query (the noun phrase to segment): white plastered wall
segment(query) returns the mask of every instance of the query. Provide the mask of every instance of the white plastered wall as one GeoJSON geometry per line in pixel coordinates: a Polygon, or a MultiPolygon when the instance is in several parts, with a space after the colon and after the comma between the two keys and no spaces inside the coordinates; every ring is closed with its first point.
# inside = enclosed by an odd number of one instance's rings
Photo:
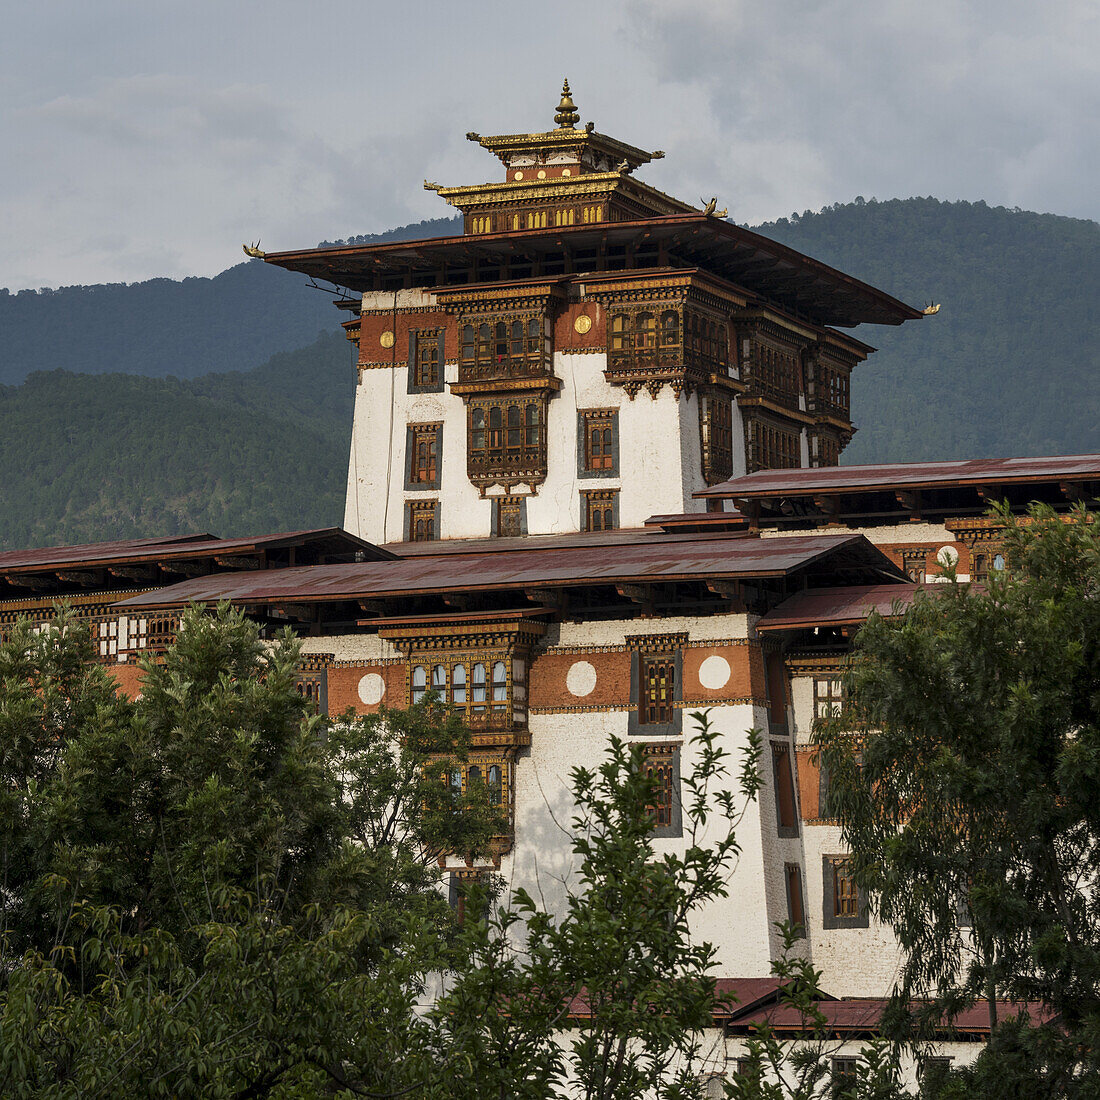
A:
{"type": "MultiPolygon", "coordinates": [[[[599,353],[554,354],[554,372],[563,385],[547,404],[547,478],[526,497],[528,534],[559,534],[580,530],[582,489],[619,489],[619,526],[640,528],[649,516],[702,510],[706,506],[691,495],[703,487],[697,394],[678,396],[666,385],[654,397],[643,388],[632,401],[623,388],[604,379],[605,356],[599,353]],[[578,471],[578,409],[618,409],[619,464],[617,477],[583,478],[578,471]]],[[[462,398],[450,393],[408,394],[407,364],[403,353],[392,366],[360,370],[355,402],[344,523],[346,529],[375,544],[404,539],[406,503],[416,499],[439,500],[439,532],[442,539],[483,538],[491,535],[492,497],[503,495],[503,487],[490,487],[484,498],[467,477],[467,412],[462,398]],[[406,491],[408,424],[443,422],[441,476],[439,490],[406,491]]],[[[743,462],[743,426],[735,417],[734,461],[743,462]]],[[[443,376],[447,384],[457,381],[458,363],[446,363],[443,376]]],[[[511,492],[526,496],[529,487],[517,486],[511,492]]]]}

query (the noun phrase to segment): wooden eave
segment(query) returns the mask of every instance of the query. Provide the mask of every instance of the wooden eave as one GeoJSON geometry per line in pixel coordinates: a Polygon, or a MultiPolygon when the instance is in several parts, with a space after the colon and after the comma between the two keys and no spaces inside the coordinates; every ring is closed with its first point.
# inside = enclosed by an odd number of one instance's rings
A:
{"type": "Polygon", "coordinates": [[[595,131],[579,130],[572,128],[560,128],[540,133],[478,136],[478,144],[494,154],[507,167],[507,156],[542,149],[560,148],[565,150],[576,149],[579,158],[587,147],[607,156],[626,160],[634,168],[650,162],[653,156],[642,149],[595,131]]]}
{"type": "Polygon", "coordinates": [[[518,257],[566,254],[575,265],[578,252],[593,252],[592,271],[609,271],[609,249],[641,240],[668,257],[671,266],[706,267],[712,275],[751,291],[756,296],[817,327],[849,327],[862,323],[898,324],[922,317],[921,312],[869,285],[747,229],[697,212],[617,222],[478,235],[467,235],[373,245],[268,253],[265,262],[359,291],[384,289],[385,279],[411,280],[432,273],[437,281],[417,286],[456,286],[476,282],[475,263],[482,262],[499,265],[518,257]],[[763,260],[766,267],[751,267],[763,260]]]}

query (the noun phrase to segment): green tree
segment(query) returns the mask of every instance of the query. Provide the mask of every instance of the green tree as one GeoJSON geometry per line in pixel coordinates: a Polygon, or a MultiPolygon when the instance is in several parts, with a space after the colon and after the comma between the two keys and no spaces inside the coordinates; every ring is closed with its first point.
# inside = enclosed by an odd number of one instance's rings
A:
{"type": "Polygon", "coordinates": [[[430,975],[449,963],[450,913],[437,888],[436,857],[445,850],[484,852],[500,818],[477,791],[456,801],[444,779],[468,743],[465,728],[431,699],[405,712],[328,723],[312,712],[295,687],[298,644],[288,635],[268,646],[244,617],[224,607],[213,615],[190,611],[163,664],[147,663],[139,700],[121,698],[95,657],[88,631],[65,613],[43,633],[22,622],[0,648],[0,910],[6,966],[0,976],[0,1091],[7,1095],[74,1097],[133,1095],[263,1097],[405,1093],[435,1075],[417,1008],[430,975]]]}
{"type": "Polygon", "coordinates": [[[550,914],[521,889],[503,910],[466,925],[465,938],[472,964],[455,976],[433,1015],[446,1036],[442,1045],[465,1053],[478,1072],[477,1082],[453,1086],[448,1095],[539,1098],[569,1095],[594,1100],[696,1097],[698,1074],[707,1057],[702,1037],[720,1003],[713,971],[715,948],[692,937],[690,921],[702,906],[726,895],[728,880],[740,852],[735,828],[758,791],[761,741],[758,731],[750,731],[734,794],[727,786],[730,756],[705,712],[692,714],[697,729],[685,748],[693,764],[681,780],[685,842],[681,852],[662,852],[654,840],[653,809],[658,783],[646,770],[643,748],[611,737],[605,759],[596,770],[575,768],[571,777],[577,812],[572,824],[577,871],[560,914],[550,914]]]}
{"type": "Polygon", "coordinates": [[[821,731],[821,756],[830,776],[830,801],[852,849],[854,872],[877,914],[894,928],[906,956],[898,997],[917,1030],[981,997],[989,999],[991,1024],[1002,1023],[974,1071],[955,1076],[952,1087],[968,1087],[967,1095],[1095,1096],[1100,1093],[1100,678],[1100,517],[1081,508],[1067,518],[1035,505],[1023,522],[1002,506],[992,514],[1004,528],[1004,572],[993,573],[987,588],[949,582],[920,600],[897,622],[873,617],[858,636],[845,717],[821,731]],[[997,1021],[997,998],[1029,1004],[1024,1023],[997,1021]]]}

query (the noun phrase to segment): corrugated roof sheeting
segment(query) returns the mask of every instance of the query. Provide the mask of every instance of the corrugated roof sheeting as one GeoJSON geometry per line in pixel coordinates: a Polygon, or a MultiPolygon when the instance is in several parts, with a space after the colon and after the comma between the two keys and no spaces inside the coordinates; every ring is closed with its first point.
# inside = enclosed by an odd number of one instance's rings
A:
{"type": "Polygon", "coordinates": [[[766,540],[734,537],[696,540],[654,538],[652,544],[633,544],[614,549],[581,547],[429,557],[424,556],[394,561],[290,568],[196,578],[120,603],[120,607],[180,606],[187,603],[226,600],[242,603],[344,600],[367,596],[391,596],[460,591],[708,579],[720,577],[778,577],[807,566],[821,558],[845,549],[862,558],[866,566],[896,573],[894,564],[860,535],[828,535],[766,540]]]}
{"type": "Polygon", "coordinates": [[[389,553],[359,539],[338,527],[278,533],[260,536],[223,539],[210,534],[187,535],[128,540],[27,550],[0,552],[0,572],[40,570],[72,567],[76,565],[92,566],[124,561],[152,561],[229,554],[237,552],[257,551],[332,539],[346,544],[348,551],[360,548],[379,557],[390,557],[389,553]]]}
{"type": "Polygon", "coordinates": [[[817,492],[851,492],[870,489],[917,488],[926,486],[979,485],[1054,479],[1100,479],[1100,454],[1034,458],[983,459],[882,465],[827,467],[808,469],[764,470],[696,492],[695,497],[721,497],[744,498],[786,496],[817,492]]]}
{"type": "Polygon", "coordinates": [[[873,611],[884,616],[895,615],[895,605],[901,614],[910,606],[918,593],[936,587],[917,584],[887,584],[870,586],[848,586],[826,589],[810,589],[797,593],[765,614],[756,624],[757,631],[780,630],[861,622],[873,611]]]}

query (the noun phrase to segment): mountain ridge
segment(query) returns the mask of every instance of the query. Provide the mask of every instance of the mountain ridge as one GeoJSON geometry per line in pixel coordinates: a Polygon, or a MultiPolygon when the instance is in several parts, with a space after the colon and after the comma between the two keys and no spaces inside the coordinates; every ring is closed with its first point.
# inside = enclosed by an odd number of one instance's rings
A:
{"type": "MultiPolygon", "coordinates": [[[[0,546],[9,547],[205,529],[227,535],[340,524],[355,381],[354,350],[345,339],[330,298],[271,265],[244,262],[209,280],[161,280],[34,295],[0,295],[0,546]],[[65,357],[45,353],[61,343],[65,357]]],[[[1100,226],[1095,222],[970,203],[917,198],[840,204],[754,229],[916,305],[932,298],[943,304],[939,315],[899,327],[860,327],[855,335],[881,349],[853,373],[852,410],[860,430],[842,457],[843,464],[1095,451],[1100,413],[1100,350],[1089,322],[1100,294],[1100,226]]],[[[455,231],[453,218],[390,230],[391,240],[455,231]]]]}

